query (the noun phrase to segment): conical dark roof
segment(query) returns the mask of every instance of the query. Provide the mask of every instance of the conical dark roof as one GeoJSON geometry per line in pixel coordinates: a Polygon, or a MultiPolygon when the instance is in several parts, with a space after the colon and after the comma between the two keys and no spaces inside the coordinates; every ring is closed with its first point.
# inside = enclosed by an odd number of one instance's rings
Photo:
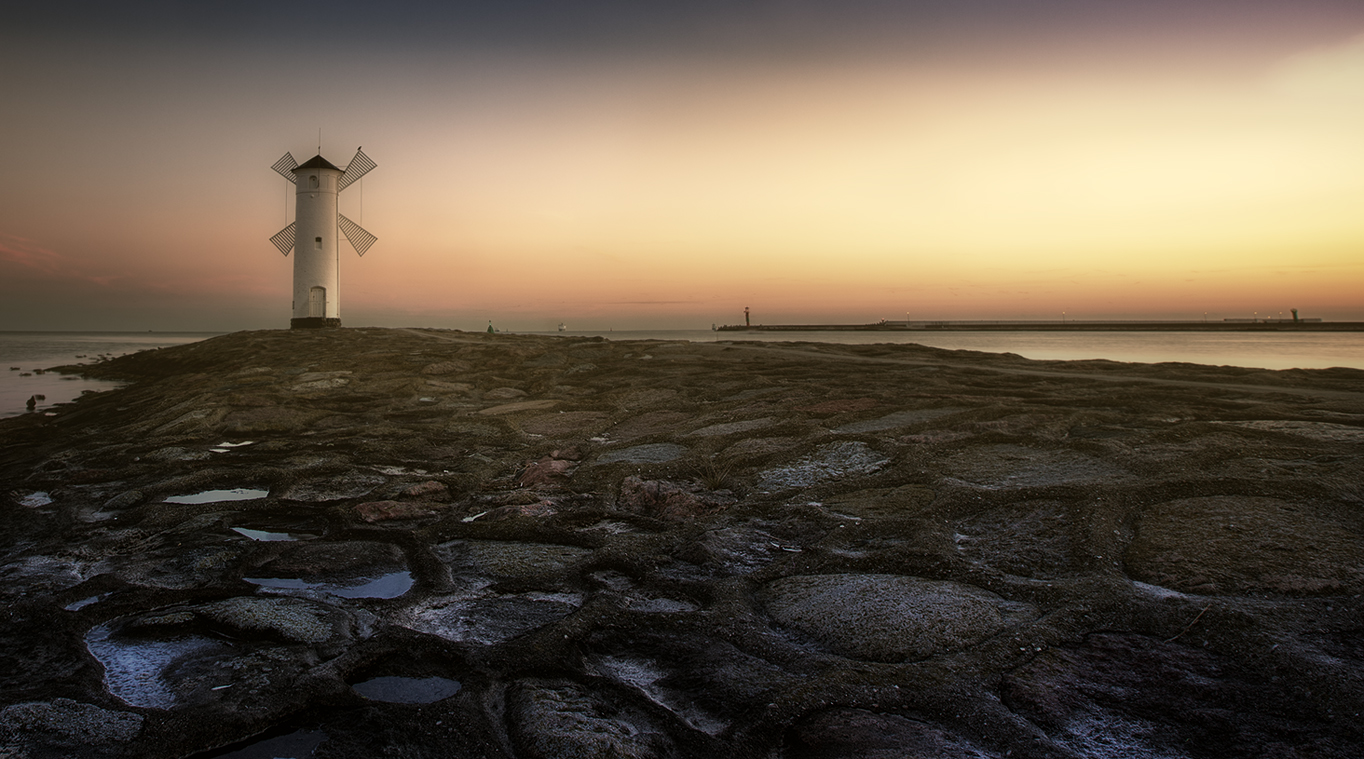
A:
{"type": "Polygon", "coordinates": [[[292,170],[295,172],[307,169],[315,169],[319,168],[340,171],[342,170],[328,161],[319,154],[301,165],[292,170]]]}

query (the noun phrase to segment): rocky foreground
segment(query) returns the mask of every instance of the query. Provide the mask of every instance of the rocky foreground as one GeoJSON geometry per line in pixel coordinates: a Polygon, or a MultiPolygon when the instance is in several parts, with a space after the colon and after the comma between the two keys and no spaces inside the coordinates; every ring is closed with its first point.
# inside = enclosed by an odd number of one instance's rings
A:
{"type": "Polygon", "coordinates": [[[1061,363],[911,346],[650,342],[409,330],[247,332],[103,362],[83,371],[134,382],[57,409],[0,422],[0,593],[0,757],[1113,757],[1360,757],[1364,751],[1364,371],[1277,372],[1174,364],[1061,363]]]}

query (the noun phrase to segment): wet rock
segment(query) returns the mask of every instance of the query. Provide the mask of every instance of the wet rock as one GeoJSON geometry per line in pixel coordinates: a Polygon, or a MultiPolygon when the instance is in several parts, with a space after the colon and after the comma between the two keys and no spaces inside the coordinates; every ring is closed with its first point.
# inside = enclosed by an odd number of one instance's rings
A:
{"type": "Polygon", "coordinates": [[[1215,594],[1262,592],[1302,595],[1354,591],[1364,585],[1364,537],[1358,517],[1351,508],[1318,502],[1293,502],[1267,497],[1215,496],[1168,501],[1143,511],[1125,558],[1129,572],[1135,579],[1192,593],[1215,594]]]}
{"type": "Polygon", "coordinates": [[[677,483],[661,480],[647,480],[631,475],[623,481],[617,505],[621,509],[643,514],[654,518],[675,521],[700,517],[715,513],[737,502],[737,498],[729,490],[711,491],[696,483],[677,483]]]}
{"type": "Polygon", "coordinates": [[[94,568],[89,563],[69,558],[54,556],[39,555],[26,557],[0,566],[0,580],[7,588],[26,593],[59,591],[78,585],[94,573],[94,568]]]}
{"type": "Polygon", "coordinates": [[[576,465],[575,461],[557,458],[551,455],[535,461],[528,462],[518,478],[518,484],[524,487],[550,486],[565,482],[569,474],[576,465]]]}
{"type": "Polygon", "coordinates": [[[447,507],[442,505],[423,502],[397,501],[388,500],[361,503],[354,507],[353,511],[359,518],[368,523],[417,519],[426,518],[442,513],[447,507]]]}
{"type": "Polygon", "coordinates": [[[141,490],[129,490],[121,493],[105,502],[103,508],[107,510],[122,510],[132,508],[141,504],[146,500],[146,496],[141,490]]]}
{"type": "Polygon", "coordinates": [[[1318,422],[1291,420],[1253,420],[1250,421],[1227,422],[1227,424],[1247,429],[1277,432],[1327,442],[1364,443],[1364,427],[1325,422],[1318,422]]]}
{"type": "Polygon", "coordinates": [[[806,717],[793,728],[782,755],[783,759],[992,759],[1000,754],[985,751],[969,740],[943,728],[918,720],[892,714],[880,714],[862,709],[835,708],[806,717]]]}
{"type": "Polygon", "coordinates": [[[678,431],[692,418],[689,414],[676,411],[652,411],[632,416],[609,429],[607,433],[611,439],[623,442],[642,437],[678,431]]]}
{"type": "Polygon", "coordinates": [[[1084,454],[1062,449],[1045,449],[1006,444],[982,447],[950,457],[943,462],[944,468],[954,478],[976,486],[993,489],[1047,486],[1086,483],[1114,483],[1130,479],[1131,475],[1119,466],[1084,454]]]}
{"type": "Polygon", "coordinates": [[[771,417],[731,422],[714,424],[690,432],[688,436],[703,437],[714,437],[752,431],[773,425],[776,421],[771,417]]]}
{"type": "Polygon", "coordinates": [[[434,552],[456,577],[469,575],[557,584],[570,573],[572,567],[585,561],[593,552],[589,549],[573,546],[510,541],[454,541],[437,546],[434,552]]]}
{"type": "Polygon", "coordinates": [[[268,634],[288,642],[308,644],[339,643],[348,640],[351,634],[350,618],[337,608],[305,599],[285,598],[238,597],[193,608],[194,613],[201,615],[226,628],[241,634],[268,634]]]}
{"type": "Polygon", "coordinates": [[[0,734],[12,741],[35,744],[34,748],[69,748],[86,747],[97,750],[100,745],[131,742],[141,732],[144,720],[142,715],[132,712],[111,710],[65,698],[56,698],[49,702],[30,702],[13,704],[0,711],[0,734]]]}
{"type": "Polygon", "coordinates": [[[399,617],[398,623],[413,630],[431,634],[453,642],[493,645],[508,641],[562,619],[581,606],[582,598],[578,594],[533,592],[501,595],[490,592],[481,592],[476,594],[433,598],[412,607],[399,617]]]}
{"type": "Polygon", "coordinates": [[[531,418],[522,422],[521,427],[526,433],[542,435],[563,435],[583,431],[598,432],[609,424],[610,415],[604,412],[594,411],[561,411],[531,418]]]}
{"type": "Polygon", "coordinates": [[[360,473],[350,473],[337,477],[311,479],[296,483],[283,491],[279,497],[285,500],[307,502],[323,502],[362,497],[368,494],[387,480],[383,476],[360,473]]]}
{"type": "Polygon", "coordinates": [[[863,411],[877,407],[881,403],[874,398],[859,398],[855,399],[840,399],[825,401],[800,407],[800,410],[822,415],[863,411]]]}
{"type": "Polygon", "coordinates": [[[613,679],[640,692],[650,701],[667,710],[691,728],[713,736],[721,734],[730,724],[728,720],[702,705],[690,694],[667,684],[670,667],[659,661],[642,657],[616,656],[599,656],[591,659],[591,668],[594,672],[613,679]]]}
{"type": "Polygon", "coordinates": [[[962,555],[971,560],[987,564],[1010,574],[1038,577],[1052,577],[1067,571],[1073,559],[1072,523],[1060,504],[1053,502],[1023,502],[1003,509],[993,510],[959,521],[955,526],[954,542],[962,555]]]}
{"type": "Polygon", "coordinates": [[[708,530],[690,551],[683,552],[681,556],[687,560],[717,568],[722,575],[747,574],[761,568],[778,559],[800,552],[800,547],[792,542],[782,540],[771,532],[758,526],[750,525],[708,530]]]}
{"type": "Polygon", "coordinates": [[[468,362],[457,360],[447,360],[429,364],[422,368],[421,374],[431,376],[438,376],[456,373],[468,372],[473,368],[468,362]]]}
{"type": "Polygon", "coordinates": [[[953,414],[963,409],[956,407],[944,407],[946,408],[917,409],[895,412],[878,418],[848,423],[835,428],[833,432],[840,434],[856,434],[885,431],[929,421],[953,414]]]}
{"type": "Polygon", "coordinates": [[[634,446],[627,448],[608,452],[601,455],[596,459],[596,464],[619,463],[662,463],[675,460],[685,455],[687,449],[679,445],[668,443],[659,443],[634,446]]]}
{"type": "Polygon", "coordinates": [[[1011,603],[988,591],[954,582],[927,580],[903,576],[842,574],[792,576],[772,582],[761,592],[767,611],[780,623],[809,635],[840,654],[861,659],[890,662],[916,660],[969,647],[1011,625],[1035,616],[1035,610],[1024,604],[1011,603]]]}
{"type": "Polygon", "coordinates": [[[1341,758],[1351,755],[1349,748],[1324,737],[1331,717],[1318,706],[1286,694],[1280,686],[1248,676],[1232,662],[1207,651],[1134,634],[1106,633],[1089,635],[1081,644],[1048,650],[1007,677],[1003,689],[1005,703],[1044,728],[1051,738],[1078,757],[1164,757],[1205,756],[1228,757],[1306,756],[1341,758]]]}
{"type": "Polygon", "coordinates": [[[206,460],[210,458],[209,451],[191,450],[177,446],[160,448],[145,454],[144,458],[153,461],[169,462],[174,461],[193,461],[206,460]]]}
{"type": "Polygon", "coordinates": [[[808,487],[828,481],[873,473],[889,462],[888,458],[877,453],[866,444],[859,441],[833,443],[822,446],[811,455],[804,457],[792,464],[764,471],[759,476],[758,487],[770,491],[808,487]]]}
{"type": "Polygon", "coordinates": [[[835,495],[823,501],[823,505],[834,514],[845,514],[862,519],[887,518],[900,518],[919,515],[935,500],[936,494],[931,488],[914,485],[908,485],[892,488],[881,488],[856,491],[835,495]]]}
{"type": "Polygon", "coordinates": [[[524,756],[540,759],[568,759],[572,757],[613,757],[619,759],[657,759],[676,755],[675,746],[661,727],[641,709],[617,702],[604,694],[592,692],[577,684],[559,681],[523,681],[514,687],[508,697],[508,708],[513,737],[524,756]]]}
{"type": "Polygon", "coordinates": [[[512,387],[499,387],[488,391],[483,394],[484,399],[507,400],[518,398],[522,398],[528,395],[525,391],[512,387]]]}
{"type": "Polygon", "coordinates": [[[410,486],[402,491],[402,496],[410,498],[439,499],[444,498],[448,496],[448,487],[443,483],[433,480],[429,480],[410,486]]]}
{"type": "Polygon", "coordinates": [[[498,416],[547,409],[557,405],[558,401],[551,399],[541,399],[516,402],[494,406],[480,410],[478,414],[486,416],[498,416]]]}
{"type": "Polygon", "coordinates": [[[344,387],[351,384],[350,371],[338,371],[336,372],[308,372],[297,377],[297,383],[290,388],[294,392],[303,393],[325,391],[344,387]]]}
{"type": "Polygon", "coordinates": [[[122,563],[114,570],[115,574],[126,582],[147,587],[169,589],[181,589],[217,585],[226,582],[229,571],[236,566],[243,550],[235,546],[199,546],[185,549],[164,549],[144,559],[122,563]]]}

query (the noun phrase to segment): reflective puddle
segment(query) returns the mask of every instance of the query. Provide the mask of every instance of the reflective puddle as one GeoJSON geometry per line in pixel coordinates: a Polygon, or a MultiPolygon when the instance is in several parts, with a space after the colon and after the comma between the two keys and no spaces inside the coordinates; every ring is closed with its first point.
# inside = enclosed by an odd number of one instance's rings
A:
{"type": "Polygon", "coordinates": [[[351,685],[357,693],[370,700],[391,703],[418,704],[432,703],[452,696],[462,688],[458,681],[441,677],[416,678],[395,676],[382,676],[351,685]]]}
{"type": "Polygon", "coordinates": [[[234,488],[203,491],[196,494],[173,496],[164,499],[164,503],[179,504],[198,504],[259,499],[264,498],[269,494],[267,490],[247,488],[234,488]]]}
{"type": "Polygon", "coordinates": [[[265,542],[280,541],[296,541],[300,537],[288,532],[277,532],[239,527],[233,527],[233,531],[252,540],[265,542]]]}
{"type": "Polygon", "coordinates": [[[63,610],[71,611],[75,611],[103,600],[108,597],[111,593],[105,593],[99,595],[91,596],[71,603],[65,606],[63,610]]]}
{"type": "Polygon", "coordinates": [[[186,636],[165,640],[119,640],[111,637],[111,628],[107,625],[98,625],[86,635],[86,645],[91,654],[103,665],[105,684],[110,693],[131,706],[147,708],[170,709],[176,705],[177,697],[161,674],[175,662],[189,655],[209,649],[222,647],[224,643],[201,636],[186,636]]]}
{"type": "Polygon", "coordinates": [[[50,505],[53,501],[49,493],[43,491],[39,491],[30,494],[20,499],[20,504],[27,507],[34,508],[50,505]]]}
{"type": "Polygon", "coordinates": [[[309,581],[298,578],[242,578],[247,582],[265,588],[284,590],[308,590],[317,591],[344,598],[377,598],[386,599],[398,597],[409,591],[414,582],[409,571],[400,571],[386,574],[376,578],[362,578],[346,584],[322,581],[309,581]]]}

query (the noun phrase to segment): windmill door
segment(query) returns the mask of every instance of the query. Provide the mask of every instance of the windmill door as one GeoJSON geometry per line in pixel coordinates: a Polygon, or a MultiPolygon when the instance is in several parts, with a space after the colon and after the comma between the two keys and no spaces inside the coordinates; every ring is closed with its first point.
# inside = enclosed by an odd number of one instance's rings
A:
{"type": "Polygon", "coordinates": [[[326,314],[326,292],[325,288],[319,286],[315,286],[310,289],[309,296],[309,308],[308,313],[309,317],[323,318],[326,314]]]}

